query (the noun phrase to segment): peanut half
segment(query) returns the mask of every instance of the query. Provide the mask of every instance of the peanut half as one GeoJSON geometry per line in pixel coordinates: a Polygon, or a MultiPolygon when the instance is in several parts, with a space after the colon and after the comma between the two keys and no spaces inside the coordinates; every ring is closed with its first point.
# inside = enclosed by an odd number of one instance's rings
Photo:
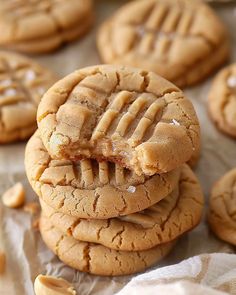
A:
{"type": "Polygon", "coordinates": [[[5,206],[12,208],[17,208],[23,205],[25,200],[25,192],[22,183],[19,182],[5,192],[2,196],[2,201],[5,206]]]}
{"type": "Polygon", "coordinates": [[[36,277],[34,284],[35,295],[76,295],[76,291],[75,291],[73,286],[67,281],[61,278],[53,277],[54,276],[41,275],[41,274],[36,277]]]}

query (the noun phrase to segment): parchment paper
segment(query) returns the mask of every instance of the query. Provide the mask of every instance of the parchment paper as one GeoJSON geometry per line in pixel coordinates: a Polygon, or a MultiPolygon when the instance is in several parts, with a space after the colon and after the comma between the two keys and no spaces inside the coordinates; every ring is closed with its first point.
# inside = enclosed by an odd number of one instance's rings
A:
{"type": "MultiPolygon", "coordinates": [[[[110,295],[121,289],[131,278],[131,276],[113,278],[93,276],[75,271],[61,263],[46,247],[43,243],[38,232],[32,229],[32,220],[29,214],[20,209],[16,210],[5,208],[0,201],[0,248],[4,248],[7,254],[7,268],[4,276],[0,276],[0,295],[33,295],[33,280],[40,273],[61,276],[72,282],[80,295],[110,295]]],[[[187,95],[192,101],[197,111],[202,126],[202,154],[196,172],[200,180],[207,200],[212,184],[228,170],[236,166],[236,141],[218,132],[209,119],[206,106],[207,95],[212,77],[203,83],[185,91],[187,95]]],[[[83,39],[69,45],[51,54],[33,57],[51,69],[61,76],[66,75],[74,70],[84,66],[100,63],[95,42],[96,30],[100,22],[126,1],[96,0],[96,22],[92,30],[83,39]]],[[[181,238],[173,252],[161,263],[155,267],[176,263],[185,258],[202,253],[219,252],[233,252],[233,248],[225,243],[218,240],[209,232],[204,219],[195,230],[181,238]]],[[[24,153],[25,143],[0,146],[0,194],[17,181],[22,181],[27,191],[27,201],[38,200],[27,182],[24,170],[24,153]]],[[[236,2],[228,4],[214,5],[216,11],[224,21],[229,31],[232,45],[231,63],[236,59],[236,2]]]]}

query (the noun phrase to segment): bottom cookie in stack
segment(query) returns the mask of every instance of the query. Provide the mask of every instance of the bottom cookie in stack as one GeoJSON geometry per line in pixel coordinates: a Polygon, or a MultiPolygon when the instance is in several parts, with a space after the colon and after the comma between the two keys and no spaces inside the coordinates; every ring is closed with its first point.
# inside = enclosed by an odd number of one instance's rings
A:
{"type": "Polygon", "coordinates": [[[63,261],[67,264],[77,269],[95,274],[104,275],[125,275],[141,271],[153,265],[169,253],[176,241],[181,235],[195,227],[200,222],[203,205],[203,197],[200,186],[194,174],[188,166],[184,165],[182,169],[179,182],[179,186],[171,193],[161,201],[143,211],[125,216],[105,220],[85,219],[81,219],[58,212],[41,200],[42,214],[41,224],[40,228],[43,239],[50,249],[63,261]]]}
{"type": "Polygon", "coordinates": [[[140,251],[122,251],[114,250],[98,244],[79,241],[63,233],[52,224],[49,219],[45,217],[41,217],[40,224],[40,231],[43,239],[47,246],[66,264],[78,270],[98,275],[111,276],[126,275],[142,271],[155,264],[168,254],[175,244],[175,241],[157,246],[148,250],[140,251]]]}
{"type": "Polygon", "coordinates": [[[211,229],[215,234],[219,238],[235,246],[236,246],[236,217],[235,213],[236,207],[235,208],[236,200],[236,168],[234,168],[221,177],[214,185],[212,189],[211,194],[209,201],[208,223],[209,223],[211,229]]]}

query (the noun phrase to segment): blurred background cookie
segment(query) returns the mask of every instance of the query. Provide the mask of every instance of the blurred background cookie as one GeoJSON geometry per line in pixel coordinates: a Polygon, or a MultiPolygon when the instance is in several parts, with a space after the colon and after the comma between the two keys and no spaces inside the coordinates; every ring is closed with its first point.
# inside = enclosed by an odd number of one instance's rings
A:
{"type": "Polygon", "coordinates": [[[86,32],[91,25],[94,19],[92,5],[92,0],[68,0],[54,1],[50,0],[34,1],[27,1],[21,0],[17,1],[11,0],[6,1],[2,0],[0,2],[0,45],[4,47],[29,53],[40,53],[52,51],[58,47],[63,43],[71,41],[77,38],[86,32]]]}
{"type": "Polygon", "coordinates": [[[7,143],[20,140],[24,140],[32,135],[36,128],[36,114],[38,105],[41,98],[44,93],[56,80],[56,76],[47,69],[32,60],[17,54],[0,51],[0,132],[0,143],[7,143]]]}
{"type": "Polygon", "coordinates": [[[209,75],[212,71],[221,65],[229,57],[229,45],[226,30],[223,24],[210,7],[199,1],[175,0],[139,0],[128,3],[121,8],[102,25],[98,33],[97,40],[98,49],[101,57],[105,63],[109,63],[129,65],[153,71],[157,73],[181,87],[192,85],[198,82],[209,75]]]}
{"type": "Polygon", "coordinates": [[[219,179],[213,187],[211,193],[209,206],[208,221],[211,228],[214,233],[221,239],[236,246],[236,218],[235,214],[236,210],[236,169],[232,169],[219,179]]]}
{"type": "Polygon", "coordinates": [[[215,78],[209,94],[208,105],[210,116],[218,128],[223,132],[231,136],[236,138],[236,64],[231,64],[233,65],[228,66],[222,70],[220,72],[215,78]]]}

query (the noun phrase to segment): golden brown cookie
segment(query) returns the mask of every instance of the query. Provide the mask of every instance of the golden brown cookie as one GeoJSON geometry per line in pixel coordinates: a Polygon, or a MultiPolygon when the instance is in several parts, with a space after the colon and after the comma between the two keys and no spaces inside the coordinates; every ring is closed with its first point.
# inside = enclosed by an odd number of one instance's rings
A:
{"type": "Polygon", "coordinates": [[[66,264],[81,271],[97,275],[110,276],[127,275],[143,271],[155,264],[166,256],[174,246],[175,242],[176,241],[160,245],[154,248],[144,251],[118,251],[107,248],[101,245],[97,245],[92,243],[81,242],[69,236],[65,235],[51,224],[49,220],[44,217],[41,217],[40,222],[40,231],[43,239],[47,246],[66,264]]]}
{"type": "Polygon", "coordinates": [[[135,212],[146,209],[159,201],[172,192],[179,182],[180,168],[165,174],[159,174],[149,177],[144,175],[140,176],[135,175],[132,171],[125,169],[114,163],[102,162],[87,159],[75,162],[67,160],[54,160],[50,157],[43,144],[37,131],[29,141],[26,147],[25,156],[25,166],[28,179],[36,193],[49,205],[60,212],[80,218],[88,218],[105,219],[122,215],[126,215],[135,212]]]}
{"type": "Polygon", "coordinates": [[[36,114],[38,105],[41,98],[44,93],[56,80],[56,78],[49,70],[38,64],[33,60],[17,54],[0,51],[0,143],[6,143],[25,139],[31,136],[36,128],[36,114]]]}
{"type": "Polygon", "coordinates": [[[181,87],[194,84],[206,77],[215,69],[226,60],[229,54],[229,45],[226,30],[223,24],[210,7],[200,1],[178,0],[137,0],[125,5],[120,9],[102,25],[97,38],[97,44],[102,60],[106,63],[130,65],[155,72],[181,87]]]}
{"type": "Polygon", "coordinates": [[[0,38],[0,45],[5,47],[10,48],[24,52],[33,53],[41,53],[50,51],[55,49],[63,43],[74,40],[88,30],[91,25],[93,20],[92,5],[92,0],[17,0],[7,0],[9,1],[0,0],[0,29],[1,33],[0,38]]]}
{"type": "Polygon", "coordinates": [[[128,67],[120,66],[105,65],[101,66],[93,66],[76,71],[58,82],[45,94],[39,106],[37,115],[39,128],[43,142],[50,155],[54,158],[75,160],[83,158],[95,158],[99,160],[105,159],[118,163],[122,166],[134,170],[136,174],[152,175],[156,173],[165,173],[174,169],[189,160],[199,145],[199,124],[192,104],[177,87],[154,73],[128,67]]]}
{"type": "Polygon", "coordinates": [[[56,211],[41,200],[41,204],[43,215],[47,217],[53,225],[65,234],[71,235],[75,239],[99,244],[116,250],[129,251],[137,251],[149,249],[163,243],[166,243],[174,240],[184,233],[195,227],[200,221],[203,208],[203,196],[200,185],[194,174],[186,164],[181,173],[179,188],[175,189],[171,194],[159,202],[143,211],[117,218],[105,220],[79,219],[56,211]]]}
{"type": "Polygon", "coordinates": [[[236,218],[235,214],[236,210],[236,168],[227,173],[213,186],[210,198],[209,210],[208,217],[208,221],[210,226],[212,230],[219,238],[232,244],[236,246],[236,218]]]}
{"type": "Polygon", "coordinates": [[[209,94],[208,104],[210,116],[218,128],[223,132],[233,137],[236,137],[236,64],[232,64],[219,72],[214,81],[209,94]]]}

